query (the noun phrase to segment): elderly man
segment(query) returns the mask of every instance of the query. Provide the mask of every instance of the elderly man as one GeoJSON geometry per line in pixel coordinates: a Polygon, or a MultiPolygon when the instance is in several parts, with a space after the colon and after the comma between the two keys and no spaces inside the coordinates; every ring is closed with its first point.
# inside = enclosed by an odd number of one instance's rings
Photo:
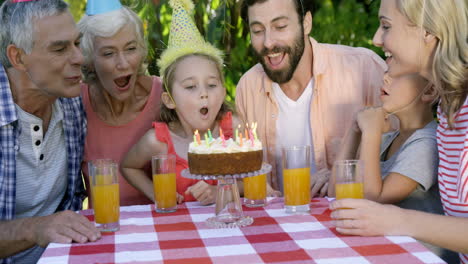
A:
{"type": "Polygon", "coordinates": [[[84,217],[71,211],[80,209],[84,195],[80,166],[86,129],[86,122],[79,96],[80,90],[80,66],[84,60],[79,48],[80,34],[68,9],[67,4],[60,0],[7,0],[0,8],[0,187],[0,259],[2,263],[36,263],[48,243],[53,242],[64,243],[94,241],[100,237],[98,230],[84,217]]]}
{"type": "Polygon", "coordinates": [[[329,172],[337,154],[345,132],[352,122],[354,113],[364,106],[376,104],[379,98],[383,74],[386,67],[384,61],[371,51],[363,48],[354,48],[338,45],[322,44],[309,37],[312,27],[311,0],[244,0],[241,7],[241,13],[250,30],[252,48],[260,62],[243,75],[237,86],[236,107],[241,117],[247,122],[258,122],[258,132],[261,139],[268,149],[268,159],[274,168],[268,183],[275,189],[282,190],[283,186],[281,163],[281,146],[311,145],[313,150],[311,161],[311,195],[326,195],[329,172]]]}

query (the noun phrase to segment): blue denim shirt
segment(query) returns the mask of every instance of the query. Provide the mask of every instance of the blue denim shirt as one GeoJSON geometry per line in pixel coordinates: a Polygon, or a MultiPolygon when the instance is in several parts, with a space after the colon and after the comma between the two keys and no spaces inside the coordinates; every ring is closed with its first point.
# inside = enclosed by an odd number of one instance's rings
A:
{"type": "MultiPolygon", "coordinates": [[[[18,123],[18,118],[5,69],[0,64],[0,221],[11,220],[15,218],[16,182],[16,160],[19,147],[18,137],[20,133],[18,123]]],[[[61,98],[59,99],[63,108],[64,118],[63,123],[65,135],[67,151],[67,176],[68,180],[66,193],[57,210],[57,211],[70,210],[81,210],[85,193],[81,173],[81,164],[83,153],[84,143],[86,132],[86,118],[80,96],[75,98],[61,98]]],[[[10,263],[11,259],[0,259],[0,263],[10,263]]]]}

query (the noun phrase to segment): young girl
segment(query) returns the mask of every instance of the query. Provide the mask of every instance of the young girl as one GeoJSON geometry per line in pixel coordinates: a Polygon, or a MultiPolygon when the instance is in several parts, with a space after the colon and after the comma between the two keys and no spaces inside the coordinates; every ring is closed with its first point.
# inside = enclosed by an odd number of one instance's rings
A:
{"type": "Polygon", "coordinates": [[[163,75],[163,89],[161,111],[161,122],[155,122],[152,127],[130,150],[122,163],[122,174],[133,186],[145,194],[148,198],[153,200],[153,186],[151,180],[145,173],[143,169],[154,154],[176,154],[176,161],[178,202],[198,200],[202,204],[206,205],[214,202],[216,193],[215,181],[198,181],[181,177],[180,173],[183,169],[188,168],[187,153],[194,131],[198,130],[202,135],[210,130],[213,137],[219,137],[219,128],[221,128],[226,138],[230,138],[232,134],[232,122],[236,127],[239,122],[233,117],[224,101],[226,93],[223,83],[221,52],[203,40],[192,21],[186,14],[194,7],[190,1],[173,1],[169,1],[173,9],[173,18],[169,46],[163,53],[159,62],[160,71],[163,75]],[[191,23],[183,23],[187,21],[191,23]]]}
{"type": "Polygon", "coordinates": [[[333,202],[330,206],[337,231],[341,234],[374,236],[379,235],[407,235],[438,246],[460,252],[460,263],[468,263],[468,200],[468,67],[468,43],[466,38],[468,30],[467,2],[458,0],[382,0],[379,12],[381,26],[374,37],[374,43],[383,48],[389,56],[387,61],[391,77],[410,72],[417,72],[433,83],[441,98],[438,110],[439,124],[437,128],[437,139],[439,154],[438,179],[441,199],[446,216],[403,209],[390,205],[384,205],[362,199],[344,199],[333,202]]]}
{"type": "MultiPolygon", "coordinates": [[[[393,79],[386,73],[384,79],[384,85],[381,90],[382,107],[364,109],[357,114],[355,125],[348,133],[340,159],[353,159],[358,158],[364,161],[364,190],[365,198],[382,203],[392,203],[404,208],[413,209],[442,214],[443,213],[437,186],[437,167],[438,163],[436,135],[437,124],[433,118],[432,103],[435,99],[434,90],[425,79],[418,74],[406,74],[393,79]],[[399,131],[387,133],[390,128],[389,113],[397,116],[400,122],[399,131]],[[360,141],[360,148],[359,155],[356,155],[356,148],[360,141]]],[[[334,184],[330,184],[329,194],[334,194],[334,184]]]]}

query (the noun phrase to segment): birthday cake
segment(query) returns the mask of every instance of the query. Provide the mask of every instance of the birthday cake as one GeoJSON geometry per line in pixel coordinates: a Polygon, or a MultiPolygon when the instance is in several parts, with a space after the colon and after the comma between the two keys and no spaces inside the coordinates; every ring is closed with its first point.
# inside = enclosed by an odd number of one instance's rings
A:
{"type": "Polygon", "coordinates": [[[253,137],[243,139],[242,135],[236,139],[238,140],[228,139],[226,140],[222,137],[214,139],[205,138],[205,140],[195,140],[189,145],[188,158],[190,174],[215,175],[238,174],[260,170],[262,165],[262,156],[263,158],[262,144],[258,139],[253,137]]]}

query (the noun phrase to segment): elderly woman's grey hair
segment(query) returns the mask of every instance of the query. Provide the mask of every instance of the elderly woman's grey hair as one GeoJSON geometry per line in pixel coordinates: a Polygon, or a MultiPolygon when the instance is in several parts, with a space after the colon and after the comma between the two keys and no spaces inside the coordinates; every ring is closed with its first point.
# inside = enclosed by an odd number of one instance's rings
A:
{"type": "MultiPolygon", "coordinates": [[[[138,45],[141,49],[143,58],[146,58],[148,51],[146,42],[144,35],[143,23],[136,13],[127,7],[124,6],[118,10],[90,16],[86,15],[78,22],[78,30],[82,33],[82,37],[80,46],[84,56],[84,62],[82,69],[85,81],[92,81],[97,80],[93,66],[94,54],[95,51],[94,42],[95,37],[111,37],[114,35],[126,25],[131,25],[134,27],[137,39],[138,45]]],[[[145,59],[143,59],[139,69],[139,74],[144,74],[146,70],[145,65],[145,59]]]]}

